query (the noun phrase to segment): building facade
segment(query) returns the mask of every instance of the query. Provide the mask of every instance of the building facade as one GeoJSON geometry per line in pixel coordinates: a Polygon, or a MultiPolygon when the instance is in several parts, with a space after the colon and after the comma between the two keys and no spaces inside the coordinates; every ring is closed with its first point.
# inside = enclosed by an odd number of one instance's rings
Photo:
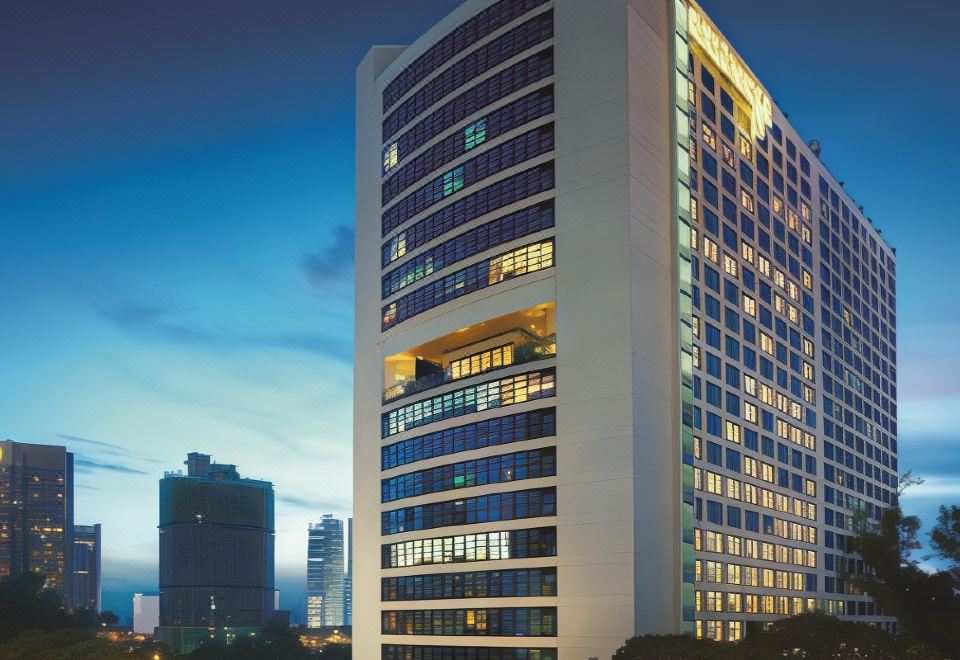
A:
{"type": "Polygon", "coordinates": [[[101,611],[101,556],[102,552],[101,541],[101,524],[91,525],[74,525],[72,549],[72,585],[71,595],[73,608],[82,608],[101,611]]]}
{"type": "Polygon", "coordinates": [[[155,630],[159,624],[159,594],[154,594],[134,593],[133,598],[133,632],[138,634],[155,635],[155,630]]]}
{"type": "Polygon", "coordinates": [[[689,0],[468,0],[409,46],[373,47],[357,70],[355,489],[354,643],[359,657],[395,660],[578,660],[607,657],[635,633],[689,633],[721,640],[738,640],[748,624],[817,609],[855,620],[894,624],[844,581],[842,569],[858,566],[845,549],[855,511],[874,519],[897,498],[895,253],[775,104],[769,93],[700,8],[689,0]]]}
{"type": "Polygon", "coordinates": [[[307,572],[307,628],[345,625],[344,536],[343,521],[325,513],[319,522],[310,524],[308,528],[307,572]]]}
{"type": "Polygon", "coordinates": [[[344,578],[344,626],[352,626],[352,583],[353,563],[352,559],[353,553],[353,518],[348,518],[347,523],[347,569],[344,578]]]}
{"type": "Polygon", "coordinates": [[[57,591],[67,606],[71,605],[74,495],[73,490],[73,455],[62,446],[21,443],[7,440],[0,442],[0,578],[13,577],[30,571],[45,575],[46,586],[57,591]]]}
{"type": "Polygon", "coordinates": [[[186,460],[187,474],[167,472],[160,482],[159,550],[159,623],[157,638],[183,653],[188,653],[208,638],[217,637],[230,641],[239,636],[255,634],[275,615],[274,540],[274,494],[271,482],[241,478],[234,465],[212,464],[208,455],[191,452],[186,460]]]}

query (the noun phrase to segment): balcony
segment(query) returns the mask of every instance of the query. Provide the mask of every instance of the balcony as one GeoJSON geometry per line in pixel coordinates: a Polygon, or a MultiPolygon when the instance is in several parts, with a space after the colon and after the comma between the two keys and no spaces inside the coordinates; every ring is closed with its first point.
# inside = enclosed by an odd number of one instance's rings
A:
{"type": "Polygon", "coordinates": [[[382,395],[383,404],[462,379],[492,372],[512,366],[529,363],[556,356],[556,337],[554,329],[555,307],[553,302],[511,314],[463,329],[405,352],[388,357],[384,363],[385,388],[382,395]]]}

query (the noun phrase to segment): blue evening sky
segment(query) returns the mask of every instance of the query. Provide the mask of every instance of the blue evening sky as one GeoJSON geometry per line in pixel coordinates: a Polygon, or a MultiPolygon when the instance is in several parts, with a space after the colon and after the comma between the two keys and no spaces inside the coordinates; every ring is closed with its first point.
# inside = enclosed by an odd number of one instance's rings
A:
{"type": "MultiPolygon", "coordinates": [[[[278,579],[283,605],[298,614],[304,586],[306,525],[327,511],[346,517],[351,507],[353,127],[353,70],[371,43],[407,43],[457,4],[454,0],[230,2],[4,2],[0,8],[0,436],[34,443],[64,443],[77,454],[76,521],[103,523],[104,606],[129,617],[131,592],[156,589],[157,479],[195,450],[238,465],[242,475],[271,479],[276,486],[278,579]]],[[[960,500],[960,458],[956,430],[960,415],[960,297],[956,283],[956,121],[960,98],[954,65],[960,54],[952,29],[960,20],[960,4],[937,2],[702,0],[704,6],[805,136],[821,140],[824,160],[898,250],[901,465],[928,479],[905,500],[908,509],[931,521],[937,503],[960,500]]]]}

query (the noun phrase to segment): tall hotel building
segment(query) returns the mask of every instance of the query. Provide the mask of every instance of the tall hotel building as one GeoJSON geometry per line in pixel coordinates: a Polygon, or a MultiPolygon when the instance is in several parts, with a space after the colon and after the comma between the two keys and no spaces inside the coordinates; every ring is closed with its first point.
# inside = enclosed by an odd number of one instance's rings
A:
{"type": "Polygon", "coordinates": [[[358,657],[394,660],[582,660],[608,657],[633,634],[687,632],[724,641],[741,638],[748,624],[817,609],[855,620],[893,624],[845,583],[841,569],[858,564],[845,550],[854,511],[874,518],[897,500],[895,254],[781,112],[768,92],[699,8],[689,0],[468,0],[409,47],[373,47],[358,69],[356,298],[354,642],[358,657]]]}

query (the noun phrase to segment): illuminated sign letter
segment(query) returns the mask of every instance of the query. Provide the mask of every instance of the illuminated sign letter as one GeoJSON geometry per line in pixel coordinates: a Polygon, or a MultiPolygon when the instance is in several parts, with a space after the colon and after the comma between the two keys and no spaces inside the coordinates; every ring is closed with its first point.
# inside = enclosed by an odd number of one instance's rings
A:
{"type": "Polygon", "coordinates": [[[691,3],[688,9],[688,34],[698,47],[731,82],[735,88],[751,106],[751,133],[755,139],[762,140],[765,136],[767,128],[772,125],[772,102],[762,87],[702,12],[691,3]]]}

